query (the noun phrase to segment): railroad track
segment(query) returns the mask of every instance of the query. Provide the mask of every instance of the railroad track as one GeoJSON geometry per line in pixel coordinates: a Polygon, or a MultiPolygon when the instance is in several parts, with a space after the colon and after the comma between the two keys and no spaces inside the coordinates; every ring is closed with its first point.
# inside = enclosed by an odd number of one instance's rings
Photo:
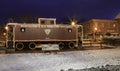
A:
{"type": "Polygon", "coordinates": [[[81,51],[76,49],[72,49],[60,50],[41,50],[37,49],[35,50],[29,50],[17,51],[14,53],[49,53],[58,52],[62,52],[75,51],[81,51]]]}
{"type": "Polygon", "coordinates": [[[117,48],[115,47],[105,47],[101,48],[95,47],[88,47],[90,48],[78,49],[80,50],[76,49],[70,49],[58,50],[42,50],[38,49],[34,50],[27,50],[19,51],[15,51],[15,53],[51,53],[64,52],[74,51],[78,51],[91,50],[97,50],[110,49],[117,48]]]}

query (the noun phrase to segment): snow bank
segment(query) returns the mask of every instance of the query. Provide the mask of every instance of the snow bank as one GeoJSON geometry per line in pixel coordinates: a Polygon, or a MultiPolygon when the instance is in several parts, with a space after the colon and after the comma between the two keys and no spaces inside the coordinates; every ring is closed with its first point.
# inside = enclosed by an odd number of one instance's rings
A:
{"type": "Polygon", "coordinates": [[[12,54],[0,54],[0,71],[60,71],[61,69],[68,70],[70,68],[77,69],[81,69],[93,67],[102,66],[102,65],[104,66],[109,64],[110,65],[120,65],[120,48],[115,48],[117,49],[112,49],[96,50],[86,50],[66,52],[58,52],[57,54],[55,53],[28,53],[12,54]]]}

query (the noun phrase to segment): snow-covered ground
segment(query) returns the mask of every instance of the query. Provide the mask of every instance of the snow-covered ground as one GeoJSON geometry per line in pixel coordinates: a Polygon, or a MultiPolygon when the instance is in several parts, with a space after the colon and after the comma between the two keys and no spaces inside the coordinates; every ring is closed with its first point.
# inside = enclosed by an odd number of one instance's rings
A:
{"type": "Polygon", "coordinates": [[[117,49],[110,49],[94,50],[83,50],[79,51],[63,52],[58,52],[57,54],[55,53],[28,53],[6,54],[0,54],[0,71],[60,71],[61,69],[66,70],[70,68],[79,69],[87,68],[92,67],[96,67],[98,66],[110,64],[111,65],[120,65],[120,48],[115,48],[117,49]]]}

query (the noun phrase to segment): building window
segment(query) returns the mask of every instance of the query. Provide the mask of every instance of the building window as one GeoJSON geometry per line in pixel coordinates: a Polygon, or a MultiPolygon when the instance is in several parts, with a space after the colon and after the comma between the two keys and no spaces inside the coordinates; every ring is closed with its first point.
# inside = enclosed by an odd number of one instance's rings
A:
{"type": "Polygon", "coordinates": [[[116,27],[115,23],[114,25],[113,23],[113,27],[116,27]]]}
{"type": "Polygon", "coordinates": [[[54,21],[50,21],[50,24],[54,24],[54,21]]]}
{"type": "Polygon", "coordinates": [[[98,23],[95,23],[96,28],[98,25],[98,23]]]}
{"type": "Polygon", "coordinates": [[[45,21],[43,20],[42,19],[41,24],[45,24],[45,21]]]}
{"type": "Polygon", "coordinates": [[[106,23],[108,24],[108,27],[110,27],[110,23],[106,23]]]}
{"type": "Polygon", "coordinates": [[[102,23],[102,27],[104,27],[104,23],[102,23]]]}

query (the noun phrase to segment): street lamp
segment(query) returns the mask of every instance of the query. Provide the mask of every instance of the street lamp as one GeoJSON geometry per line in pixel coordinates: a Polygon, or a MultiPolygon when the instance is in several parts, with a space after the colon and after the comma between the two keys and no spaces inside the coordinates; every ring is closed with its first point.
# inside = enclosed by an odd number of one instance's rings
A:
{"type": "Polygon", "coordinates": [[[72,20],[71,25],[74,26],[75,24],[74,20],[73,22],[72,20]]]}
{"type": "Polygon", "coordinates": [[[94,41],[96,41],[96,33],[98,29],[96,26],[94,29],[94,41]]]}
{"type": "Polygon", "coordinates": [[[3,33],[4,36],[6,36],[6,33],[3,33]]]}
{"type": "Polygon", "coordinates": [[[8,27],[6,25],[5,29],[8,30],[8,27]]]}
{"type": "Polygon", "coordinates": [[[94,29],[96,32],[98,30],[96,26],[94,29]]]}

